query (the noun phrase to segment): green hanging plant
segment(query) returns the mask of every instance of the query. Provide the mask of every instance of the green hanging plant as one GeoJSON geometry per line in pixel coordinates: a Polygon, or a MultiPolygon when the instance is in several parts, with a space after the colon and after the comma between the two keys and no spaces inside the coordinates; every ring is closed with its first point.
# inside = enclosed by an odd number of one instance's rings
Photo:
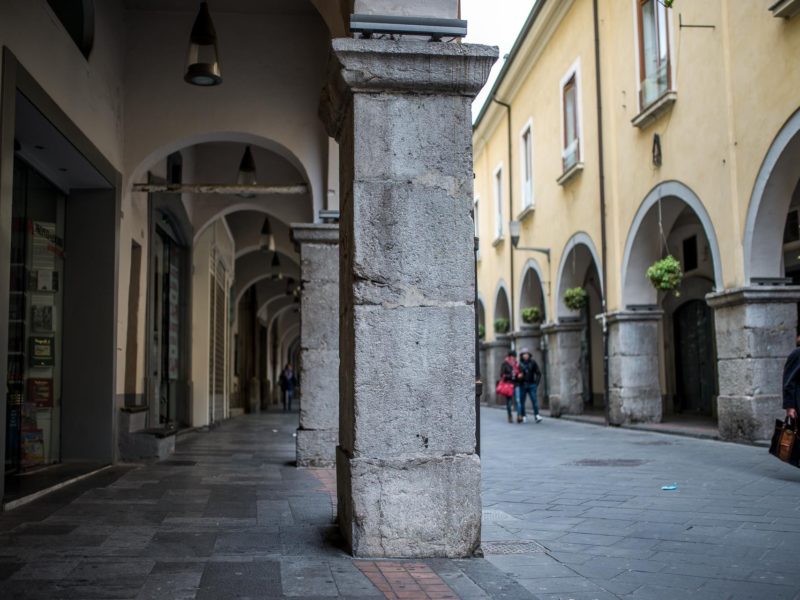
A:
{"type": "Polygon", "coordinates": [[[500,318],[494,321],[494,327],[495,333],[500,334],[504,334],[508,333],[510,327],[510,323],[508,319],[500,318]]]}
{"type": "Polygon", "coordinates": [[[670,254],[664,258],[657,261],[647,269],[646,275],[655,289],[663,291],[674,291],[676,297],[680,295],[678,289],[682,281],[683,273],[679,261],[670,254]]]}
{"type": "Polygon", "coordinates": [[[564,298],[565,305],[570,309],[575,311],[579,311],[587,305],[588,301],[588,294],[584,288],[577,286],[579,287],[570,288],[565,291],[564,298]]]}
{"type": "Polygon", "coordinates": [[[479,324],[478,327],[478,338],[480,339],[484,339],[485,337],[486,332],[485,327],[483,324],[479,324]]]}
{"type": "Polygon", "coordinates": [[[540,308],[535,306],[525,308],[521,311],[521,315],[523,320],[526,324],[535,324],[541,322],[542,318],[542,314],[540,308]]]}

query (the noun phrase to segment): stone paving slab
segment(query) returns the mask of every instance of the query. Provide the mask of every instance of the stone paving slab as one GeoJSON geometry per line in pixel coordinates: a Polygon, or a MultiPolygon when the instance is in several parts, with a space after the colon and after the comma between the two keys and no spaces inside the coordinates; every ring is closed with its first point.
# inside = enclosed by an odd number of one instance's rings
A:
{"type": "Polygon", "coordinates": [[[794,551],[800,523],[800,471],[784,465],[759,448],[548,419],[540,424],[507,424],[503,411],[483,410],[483,560],[359,561],[346,554],[334,523],[335,478],[330,470],[297,470],[293,465],[296,415],[277,413],[236,418],[209,433],[197,433],[181,438],[175,457],[152,465],[115,468],[0,516],[0,599],[114,598],[191,600],[216,598],[377,600],[386,598],[547,600],[670,599],[800,599],[800,571],[794,551]],[[363,565],[370,563],[383,580],[364,572],[363,565]],[[660,491],[663,483],[678,483],[676,492],[660,491]],[[430,585],[425,590],[415,574],[430,585]]]}

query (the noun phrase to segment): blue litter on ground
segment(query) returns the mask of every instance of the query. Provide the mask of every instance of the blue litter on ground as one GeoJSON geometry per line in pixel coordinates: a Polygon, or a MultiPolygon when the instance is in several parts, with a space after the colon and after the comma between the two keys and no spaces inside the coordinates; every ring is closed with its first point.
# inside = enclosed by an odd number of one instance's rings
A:
{"type": "Polygon", "coordinates": [[[675,483],[669,485],[665,485],[661,487],[661,490],[666,491],[674,491],[678,489],[678,485],[675,483]]]}

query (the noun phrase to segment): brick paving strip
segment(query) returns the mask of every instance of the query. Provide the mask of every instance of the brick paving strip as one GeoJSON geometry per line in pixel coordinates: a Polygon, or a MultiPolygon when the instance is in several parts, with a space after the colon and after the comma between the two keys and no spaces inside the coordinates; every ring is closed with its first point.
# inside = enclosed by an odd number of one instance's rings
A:
{"type": "Polygon", "coordinates": [[[335,469],[313,468],[308,470],[319,480],[322,485],[317,491],[327,492],[330,496],[332,505],[335,512],[337,505],[337,490],[336,473],[335,469]]]}
{"type": "Polygon", "coordinates": [[[385,561],[354,561],[355,566],[390,600],[460,600],[458,595],[427,565],[420,563],[385,561]]]}

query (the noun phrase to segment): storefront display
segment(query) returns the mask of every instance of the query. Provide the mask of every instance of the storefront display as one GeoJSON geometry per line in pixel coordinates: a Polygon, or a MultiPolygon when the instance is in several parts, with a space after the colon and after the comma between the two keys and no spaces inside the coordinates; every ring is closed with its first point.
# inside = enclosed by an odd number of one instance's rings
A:
{"type": "Polygon", "coordinates": [[[61,285],[64,263],[63,226],[64,196],[32,168],[20,161],[15,164],[14,194],[12,210],[13,218],[9,315],[6,456],[5,473],[21,472],[57,462],[60,458],[60,355],[61,331],[58,320],[61,304],[61,285]]]}

